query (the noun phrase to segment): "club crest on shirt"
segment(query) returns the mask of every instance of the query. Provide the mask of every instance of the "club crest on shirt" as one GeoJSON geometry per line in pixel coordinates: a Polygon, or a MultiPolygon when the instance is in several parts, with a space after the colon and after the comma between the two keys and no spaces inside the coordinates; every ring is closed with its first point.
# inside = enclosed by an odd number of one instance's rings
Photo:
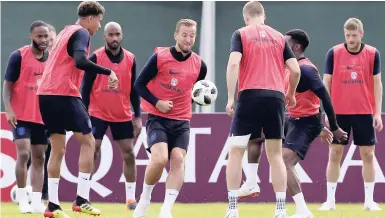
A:
{"type": "Polygon", "coordinates": [[[171,85],[175,87],[178,83],[178,80],[176,78],[172,78],[171,83],[171,85]]]}
{"type": "Polygon", "coordinates": [[[356,72],[351,72],[351,78],[354,80],[356,80],[358,75],[356,72]]]}
{"type": "Polygon", "coordinates": [[[265,31],[261,31],[260,33],[260,37],[263,38],[267,36],[267,35],[265,31]]]}

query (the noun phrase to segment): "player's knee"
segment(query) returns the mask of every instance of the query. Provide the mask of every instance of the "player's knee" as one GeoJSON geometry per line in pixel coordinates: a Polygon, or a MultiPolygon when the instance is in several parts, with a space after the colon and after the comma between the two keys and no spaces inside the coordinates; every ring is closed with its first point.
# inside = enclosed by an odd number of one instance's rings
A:
{"type": "Polygon", "coordinates": [[[342,157],[343,151],[343,149],[339,149],[331,148],[329,151],[329,161],[334,162],[340,162],[342,157]]]}
{"type": "Polygon", "coordinates": [[[168,156],[164,154],[160,153],[152,153],[151,156],[151,162],[155,163],[153,164],[160,166],[158,167],[164,166],[162,167],[166,166],[166,165],[168,161],[168,156]]]}
{"type": "Polygon", "coordinates": [[[44,165],[45,157],[45,152],[38,152],[40,153],[36,153],[32,154],[32,164],[36,166],[42,166],[44,165]]]}
{"type": "Polygon", "coordinates": [[[28,161],[30,157],[30,153],[26,150],[22,151],[18,151],[18,156],[17,154],[18,160],[18,162],[22,164],[27,164],[28,161]]]}
{"type": "Polygon", "coordinates": [[[372,163],[374,158],[374,151],[364,151],[366,152],[361,152],[361,158],[364,163],[372,163]]]}
{"type": "Polygon", "coordinates": [[[125,163],[131,163],[135,161],[135,155],[132,149],[128,150],[127,149],[123,155],[123,159],[125,163]]]}
{"type": "Polygon", "coordinates": [[[171,157],[170,164],[172,169],[179,168],[181,168],[184,164],[184,155],[180,153],[173,153],[171,157]]]}

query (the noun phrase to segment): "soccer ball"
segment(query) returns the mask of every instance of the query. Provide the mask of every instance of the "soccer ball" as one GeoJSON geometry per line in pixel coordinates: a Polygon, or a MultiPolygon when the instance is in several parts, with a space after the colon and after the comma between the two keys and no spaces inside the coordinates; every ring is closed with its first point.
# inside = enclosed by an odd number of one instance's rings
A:
{"type": "Polygon", "coordinates": [[[201,80],[197,82],[196,82],[192,90],[192,99],[198,104],[202,106],[207,106],[211,104],[216,100],[218,93],[217,86],[216,88],[215,84],[210,81],[206,80],[201,80]]]}
{"type": "MultiPolygon", "coordinates": [[[[12,202],[17,203],[18,203],[17,192],[17,187],[18,189],[17,185],[14,185],[11,190],[10,195],[12,202]]],[[[26,186],[28,199],[29,203],[31,203],[32,187],[29,185],[26,186]]]]}

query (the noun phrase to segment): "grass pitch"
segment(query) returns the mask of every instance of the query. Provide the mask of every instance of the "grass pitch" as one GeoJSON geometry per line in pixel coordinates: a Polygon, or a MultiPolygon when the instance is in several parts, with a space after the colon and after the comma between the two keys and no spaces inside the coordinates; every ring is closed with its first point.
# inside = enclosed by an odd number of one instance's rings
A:
{"type": "MultiPolygon", "coordinates": [[[[214,204],[210,203],[206,204],[181,204],[179,203],[174,205],[173,214],[173,218],[223,218],[226,212],[227,204],[221,203],[214,204]]],[[[363,208],[363,204],[337,204],[337,211],[325,212],[321,212],[316,209],[322,204],[309,204],[308,206],[313,213],[314,217],[319,218],[385,218],[385,211],[374,212],[364,211],[363,208]]],[[[239,203],[240,218],[272,218],[274,210],[275,204],[239,203]]],[[[94,206],[102,210],[102,215],[99,217],[112,218],[132,218],[132,211],[127,211],[123,204],[116,204],[94,203],[94,206]]],[[[42,218],[42,215],[34,214],[19,214],[17,205],[13,203],[1,203],[1,218],[42,218]]],[[[76,214],[71,211],[71,203],[62,203],[62,207],[71,218],[93,218],[88,215],[76,214]]],[[[161,204],[157,203],[153,203],[150,207],[146,218],[158,218],[158,214],[160,210],[161,204]]],[[[295,205],[288,203],[287,208],[289,217],[295,212],[295,205]]],[[[384,207],[385,205],[379,205],[384,207]]]]}

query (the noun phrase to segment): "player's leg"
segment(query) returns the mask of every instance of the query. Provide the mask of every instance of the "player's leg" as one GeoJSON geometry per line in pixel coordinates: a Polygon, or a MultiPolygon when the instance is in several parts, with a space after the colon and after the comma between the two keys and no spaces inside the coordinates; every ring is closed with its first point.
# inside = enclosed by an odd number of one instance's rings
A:
{"type": "Polygon", "coordinates": [[[50,157],[51,149],[51,144],[49,141],[47,148],[45,152],[44,172],[44,181],[42,191],[42,199],[44,203],[48,203],[48,162],[50,157]]]}
{"type": "Polygon", "coordinates": [[[298,177],[295,170],[295,166],[299,161],[304,159],[309,149],[311,144],[314,140],[320,133],[323,127],[321,120],[321,114],[313,116],[299,119],[294,119],[290,118],[286,120],[285,125],[288,129],[283,146],[283,158],[286,166],[287,174],[287,189],[289,193],[293,198],[296,205],[296,213],[293,217],[305,217],[309,218],[314,217],[310,211],[307,206],[301,189],[301,185],[298,177]]]}
{"type": "Polygon", "coordinates": [[[101,211],[93,206],[91,205],[89,196],[90,192],[91,182],[91,175],[94,165],[95,143],[95,139],[92,134],[92,128],[91,121],[86,108],[80,98],[70,97],[68,98],[69,112],[69,118],[66,125],[66,129],[73,132],[76,138],[80,144],[79,165],[78,183],[76,200],[74,202],[72,207],[72,211],[84,213],[92,215],[100,215],[101,211]]]}
{"type": "Polygon", "coordinates": [[[348,139],[343,142],[339,142],[334,139],[332,143],[329,147],[329,156],[326,173],[327,185],[327,198],[326,202],[324,202],[319,210],[324,211],[335,210],[336,208],[335,201],[336,203],[335,195],[337,187],[337,183],[340,173],[340,166],[343,154],[344,146],[348,144],[349,138],[350,133],[352,124],[351,123],[351,115],[337,115],[336,118],[340,128],[348,134],[348,139]]]}
{"type": "Polygon", "coordinates": [[[172,218],[171,211],[174,204],[176,200],[184,181],[185,169],[185,159],[189,143],[190,129],[190,125],[188,121],[170,121],[169,125],[167,125],[169,130],[174,132],[169,132],[169,139],[170,161],[170,169],[169,174],[167,178],[166,185],[166,189],[164,201],[163,205],[162,205],[159,218],[172,218]]]}
{"type": "Polygon", "coordinates": [[[30,135],[31,137],[30,129],[26,126],[25,122],[19,121],[17,125],[13,130],[14,141],[16,145],[17,156],[15,172],[16,176],[16,181],[18,188],[17,187],[16,197],[19,204],[19,209],[21,213],[31,213],[32,209],[29,204],[26,186],[27,184],[27,163],[30,158],[30,151],[31,147],[30,142],[30,135]]]}
{"type": "Polygon", "coordinates": [[[354,121],[352,125],[354,141],[355,145],[359,146],[360,153],[362,161],[363,161],[362,174],[364,182],[365,198],[364,209],[369,210],[376,211],[381,210],[378,204],[374,201],[373,197],[375,182],[375,177],[376,173],[374,164],[375,154],[375,145],[377,141],[373,124],[373,119],[372,115],[354,115],[354,121]]]}
{"type": "MultiPolygon", "coordinates": [[[[100,157],[100,150],[102,142],[103,139],[108,127],[108,123],[105,121],[91,116],[90,118],[92,125],[92,132],[95,139],[95,149],[94,160],[98,160],[100,157]]],[[[91,173],[94,173],[96,169],[95,170],[95,165],[91,173]]]]}
{"type": "Polygon", "coordinates": [[[271,169],[271,175],[272,183],[274,190],[276,194],[276,202],[275,217],[286,216],[286,208],[285,203],[286,199],[287,177],[286,167],[285,166],[282,155],[282,140],[284,137],[284,110],[285,108],[284,101],[280,99],[270,98],[266,98],[268,99],[263,99],[266,111],[263,115],[263,130],[266,138],[265,143],[265,147],[267,158],[269,162],[271,169]]]}
{"type": "Polygon", "coordinates": [[[39,101],[40,111],[49,136],[50,141],[51,145],[51,152],[50,157],[48,163],[48,203],[47,208],[44,214],[44,217],[56,218],[57,217],[68,217],[62,210],[60,206],[58,194],[60,175],[60,171],[62,160],[64,156],[65,152],[66,138],[65,132],[64,123],[67,117],[65,109],[66,106],[64,100],[66,99],[59,96],[39,96],[39,101]]]}
{"type": "Polygon", "coordinates": [[[126,181],[125,180],[126,201],[126,205],[127,209],[134,210],[137,205],[135,196],[136,192],[136,167],[135,156],[133,148],[134,136],[134,130],[132,121],[126,121],[128,122],[111,123],[110,126],[113,138],[119,145],[120,150],[123,161],[123,171],[126,181]]]}
{"type": "MultiPolygon", "coordinates": [[[[246,182],[242,184],[241,188],[238,191],[238,199],[242,199],[251,196],[253,197],[259,195],[260,191],[260,187],[258,186],[257,179],[258,170],[260,158],[263,149],[262,145],[264,141],[264,139],[253,139],[248,142],[247,148],[248,150],[247,154],[248,156],[248,162],[246,168],[246,182]]],[[[250,137],[253,138],[253,135],[250,137]]]]}
{"type": "Polygon", "coordinates": [[[239,217],[237,202],[239,196],[238,190],[239,190],[242,177],[242,161],[244,154],[246,148],[252,134],[256,138],[260,138],[262,129],[261,128],[261,124],[258,123],[259,119],[256,119],[255,115],[259,113],[262,108],[257,108],[258,104],[257,102],[249,101],[251,99],[243,99],[245,95],[241,95],[236,107],[230,130],[230,135],[228,139],[229,152],[228,157],[228,161],[226,169],[226,178],[228,193],[229,206],[225,217],[239,217]]]}
{"type": "Polygon", "coordinates": [[[31,168],[31,182],[32,186],[31,205],[33,212],[38,213],[44,213],[46,208],[42,202],[42,191],[44,180],[44,171],[45,153],[47,148],[48,140],[46,135],[46,131],[44,126],[39,124],[31,124],[31,163],[32,161],[31,168]]]}
{"type": "Polygon", "coordinates": [[[133,215],[134,218],[141,218],[145,217],[148,208],[150,204],[152,191],[155,185],[160,179],[162,175],[164,168],[167,164],[169,155],[168,146],[168,138],[165,130],[163,126],[164,120],[161,118],[148,114],[149,117],[146,126],[147,134],[148,136],[147,141],[149,148],[147,149],[151,154],[151,158],[150,162],[146,168],[142,194],[133,215]]]}

